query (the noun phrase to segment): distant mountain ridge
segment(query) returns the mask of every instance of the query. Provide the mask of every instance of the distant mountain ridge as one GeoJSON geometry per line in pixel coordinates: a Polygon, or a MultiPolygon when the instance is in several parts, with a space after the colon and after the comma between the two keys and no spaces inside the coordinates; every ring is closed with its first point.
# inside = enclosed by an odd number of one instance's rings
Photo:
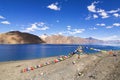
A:
{"type": "Polygon", "coordinates": [[[17,31],[12,31],[10,32],[5,33],[1,34],[0,35],[0,44],[29,44],[40,43],[44,43],[44,41],[42,39],[35,35],[27,33],[25,33],[17,31]]]}
{"type": "Polygon", "coordinates": [[[120,45],[120,40],[111,40],[107,41],[104,41],[105,44],[113,44],[120,45]]]}
{"type": "Polygon", "coordinates": [[[44,41],[49,44],[99,44],[104,42],[104,41],[92,38],[93,37],[85,38],[78,37],[70,36],[57,35],[53,35],[49,36],[46,35],[42,38],[42,37],[41,35],[42,40],[44,37],[44,41]]]}
{"type": "Polygon", "coordinates": [[[120,40],[113,40],[105,41],[96,39],[91,37],[87,38],[76,37],[72,36],[57,35],[53,35],[47,36],[49,35],[45,34],[39,37],[39,36],[31,34],[18,31],[11,31],[9,32],[0,34],[0,44],[37,44],[41,43],[52,44],[119,44],[120,46],[120,40]]]}

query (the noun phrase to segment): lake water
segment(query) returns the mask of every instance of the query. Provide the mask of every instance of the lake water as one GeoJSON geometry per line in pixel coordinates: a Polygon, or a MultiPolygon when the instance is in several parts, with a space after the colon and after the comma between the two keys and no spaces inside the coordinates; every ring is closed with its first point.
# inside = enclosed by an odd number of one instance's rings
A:
{"type": "MultiPolygon", "coordinates": [[[[63,45],[59,44],[61,45],[53,44],[23,44],[19,45],[0,45],[0,62],[5,61],[12,61],[21,60],[34,59],[48,57],[55,56],[64,55],[68,55],[69,53],[74,51],[79,45],[63,45]]],[[[112,50],[110,49],[116,50],[120,50],[120,47],[118,46],[111,46],[95,45],[82,45],[85,47],[101,49],[102,50],[112,50]]],[[[84,52],[87,53],[94,53],[96,52],[89,49],[85,48],[84,48],[84,52]]]]}

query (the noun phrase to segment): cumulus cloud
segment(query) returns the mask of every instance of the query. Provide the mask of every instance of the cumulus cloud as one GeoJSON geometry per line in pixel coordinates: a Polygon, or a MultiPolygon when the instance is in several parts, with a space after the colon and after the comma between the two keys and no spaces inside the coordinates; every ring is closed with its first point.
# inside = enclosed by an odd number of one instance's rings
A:
{"type": "Polygon", "coordinates": [[[87,15],[89,16],[84,19],[86,20],[90,20],[92,16],[91,15],[87,15]]]}
{"type": "Polygon", "coordinates": [[[106,26],[107,25],[103,23],[99,24],[99,23],[95,25],[99,26],[103,26],[107,29],[109,29],[115,27],[120,27],[120,23],[113,23],[112,25],[106,26]]]}
{"type": "Polygon", "coordinates": [[[46,30],[50,28],[44,23],[42,22],[37,23],[37,22],[30,25],[32,26],[27,28],[23,31],[25,32],[29,32],[37,30],[46,30]]]}
{"type": "Polygon", "coordinates": [[[93,18],[95,19],[99,17],[95,14],[93,14],[93,18]]]}
{"type": "Polygon", "coordinates": [[[115,13],[120,11],[120,8],[116,9],[118,10],[111,10],[107,12],[109,13],[115,13]]]}
{"type": "Polygon", "coordinates": [[[89,16],[84,19],[87,20],[99,18],[97,14],[92,14],[94,15],[87,15],[89,16]]]}
{"type": "Polygon", "coordinates": [[[72,28],[71,26],[67,26],[67,30],[63,31],[62,31],[56,34],[61,34],[59,35],[66,34],[64,35],[68,34],[73,35],[82,33],[86,30],[84,29],[80,29],[72,28]]]}
{"type": "Polygon", "coordinates": [[[92,13],[91,14],[93,13],[93,16],[89,16],[86,18],[84,19],[89,20],[92,18],[97,19],[99,14],[99,18],[104,18],[102,19],[107,18],[108,18],[112,16],[112,15],[117,18],[118,17],[120,17],[119,11],[120,13],[120,8],[119,8],[115,10],[111,10],[107,11],[103,9],[99,8],[97,8],[95,4],[100,3],[98,2],[95,2],[91,3],[91,5],[87,6],[88,11],[92,13]]]}
{"type": "Polygon", "coordinates": [[[105,28],[109,29],[114,27],[113,26],[108,26],[105,28]]]}
{"type": "Polygon", "coordinates": [[[114,23],[113,26],[120,27],[120,23],[114,23]]]}
{"type": "Polygon", "coordinates": [[[120,17],[120,14],[116,13],[114,13],[113,16],[116,17],[120,17]]]}
{"type": "Polygon", "coordinates": [[[91,30],[96,30],[98,28],[94,27],[92,28],[88,28],[91,30]]]}
{"type": "Polygon", "coordinates": [[[68,33],[73,35],[76,34],[82,33],[86,30],[84,29],[73,29],[69,31],[68,32],[68,33]]]}
{"type": "Polygon", "coordinates": [[[99,26],[104,27],[107,29],[109,29],[115,27],[120,27],[120,23],[114,23],[111,25],[105,26],[107,25],[103,23],[99,24],[99,23],[95,25],[99,26]]]}
{"type": "Polygon", "coordinates": [[[71,30],[71,26],[67,26],[67,30],[71,30]]]}
{"type": "Polygon", "coordinates": [[[96,26],[106,27],[104,28],[109,29],[114,27],[114,25],[111,25],[107,26],[106,24],[102,23],[98,24],[100,23],[96,24],[96,26]]]}
{"type": "Polygon", "coordinates": [[[101,13],[106,11],[102,9],[99,9],[98,8],[97,13],[101,13]]]}
{"type": "Polygon", "coordinates": [[[53,3],[49,5],[46,7],[52,10],[58,11],[62,8],[58,7],[58,3],[53,3]]]}
{"type": "Polygon", "coordinates": [[[7,25],[12,24],[8,21],[7,21],[5,17],[0,15],[1,22],[0,23],[3,24],[7,25]]]}
{"type": "Polygon", "coordinates": [[[67,30],[66,33],[74,35],[75,34],[83,33],[85,30],[86,29],[74,29],[70,26],[67,26],[67,30]]]}
{"type": "Polygon", "coordinates": [[[0,15],[0,19],[4,19],[6,18],[0,15]]]}
{"type": "Polygon", "coordinates": [[[96,8],[95,4],[100,3],[95,1],[92,3],[90,4],[92,5],[87,6],[88,10],[91,12],[96,12],[96,8]]]}
{"type": "Polygon", "coordinates": [[[60,32],[57,34],[62,35],[63,35],[63,32],[60,32]]]}
{"type": "Polygon", "coordinates": [[[99,24],[99,23],[95,25],[100,26],[105,26],[107,25],[103,23],[99,24]]]}
{"type": "MultiPolygon", "coordinates": [[[[92,10],[91,12],[95,13],[97,14],[93,14],[93,17],[89,17],[89,19],[92,18],[96,19],[97,17],[98,19],[98,15],[102,17],[100,18],[108,18],[109,17],[107,12],[105,10],[101,9],[97,8],[99,9],[94,9],[94,12],[92,10]]],[[[90,11],[89,9],[88,10],[90,11]]]]}
{"type": "Polygon", "coordinates": [[[8,21],[1,21],[1,24],[3,24],[7,25],[12,24],[8,21]]]}
{"type": "Polygon", "coordinates": [[[100,10],[102,11],[97,11],[102,18],[108,18],[109,17],[105,10],[100,10]]]}

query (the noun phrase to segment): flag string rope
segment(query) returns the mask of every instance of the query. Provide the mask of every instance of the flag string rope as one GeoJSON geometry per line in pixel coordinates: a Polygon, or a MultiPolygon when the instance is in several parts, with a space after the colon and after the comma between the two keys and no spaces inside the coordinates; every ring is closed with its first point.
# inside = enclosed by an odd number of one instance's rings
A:
{"type": "MultiPolygon", "coordinates": [[[[48,65],[57,63],[65,60],[71,57],[75,54],[81,53],[83,52],[83,47],[81,45],[80,47],[78,47],[75,51],[71,53],[67,56],[61,56],[57,59],[56,59],[53,61],[48,62],[41,64],[29,67],[25,68],[21,70],[21,73],[27,72],[40,68],[48,65]]],[[[106,50],[102,50],[93,48],[84,47],[85,48],[96,51],[101,52],[108,52],[106,50]]],[[[82,54],[80,54],[80,55],[81,55],[82,54]]]]}

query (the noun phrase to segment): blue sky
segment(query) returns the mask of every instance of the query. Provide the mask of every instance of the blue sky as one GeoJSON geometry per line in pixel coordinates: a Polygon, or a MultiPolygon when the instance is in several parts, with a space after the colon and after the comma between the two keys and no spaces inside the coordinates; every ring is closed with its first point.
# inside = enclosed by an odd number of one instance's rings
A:
{"type": "Polygon", "coordinates": [[[39,36],[45,34],[49,35],[58,34],[69,36],[77,36],[85,38],[88,37],[93,37],[98,39],[107,40],[120,40],[120,4],[119,0],[0,0],[0,33],[2,33],[10,31],[17,30],[25,32],[27,32],[38,35],[39,36]]]}

